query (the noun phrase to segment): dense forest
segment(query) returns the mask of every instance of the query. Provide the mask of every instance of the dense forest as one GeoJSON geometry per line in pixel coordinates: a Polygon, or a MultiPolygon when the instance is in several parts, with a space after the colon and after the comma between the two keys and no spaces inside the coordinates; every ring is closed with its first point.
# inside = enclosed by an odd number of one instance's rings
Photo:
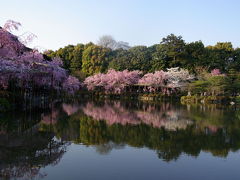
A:
{"type": "Polygon", "coordinates": [[[52,52],[51,50],[44,52],[51,57],[61,57],[64,63],[64,68],[68,69],[72,74],[88,76],[99,72],[103,73],[112,68],[119,71],[128,70],[139,70],[145,73],[161,70],[166,70],[167,68],[176,67],[187,69],[192,73],[196,73],[204,69],[209,72],[214,69],[218,69],[223,73],[227,72],[231,69],[238,70],[240,66],[240,48],[234,48],[231,42],[219,42],[213,46],[206,46],[200,41],[187,43],[181,36],[178,36],[171,34],[162,39],[160,43],[149,47],[145,46],[137,46],[131,47],[126,44],[128,43],[117,42],[110,36],[102,36],[96,44],[92,43],[85,44],[69,45],[52,52]]]}

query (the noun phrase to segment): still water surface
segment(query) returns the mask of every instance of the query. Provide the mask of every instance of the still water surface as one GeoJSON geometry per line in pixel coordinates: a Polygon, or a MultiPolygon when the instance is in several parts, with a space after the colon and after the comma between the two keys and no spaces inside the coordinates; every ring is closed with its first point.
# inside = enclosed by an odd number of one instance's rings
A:
{"type": "Polygon", "coordinates": [[[240,112],[232,107],[200,106],[189,106],[170,103],[160,103],[133,101],[85,101],[63,102],[57,101],[49,104],[48,108],[40,108],[31,110],[0,115],[0,179],[32,179],[63,180],[114,179],[135,180],[139,179],[198,180],[236,180],[240,178],[240,112]]]}

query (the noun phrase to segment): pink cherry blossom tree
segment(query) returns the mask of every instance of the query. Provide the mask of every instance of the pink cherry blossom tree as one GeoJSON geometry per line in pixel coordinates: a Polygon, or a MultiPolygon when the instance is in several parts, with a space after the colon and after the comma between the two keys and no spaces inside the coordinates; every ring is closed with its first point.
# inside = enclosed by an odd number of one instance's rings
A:
{"type": "MultiPolygon", "coordinates": [[[[21,26],[21,24],[22,23],[11,20],[7,20],[3,27],[4,31],[5,30],[12,33],[14,31],[18,31],[21,26]]],[[[33,41],[33,38],[34,40],[37,36],[34,34],[30,32],[25,32],[22,34],[17,36],[18,40],[23,44],[25,45],[33,41]]]]}
{"type": "Polygon", "coordinates": [[[170,88],[184,88],[188,82],[193,80],[195,77],[188,72],[190,71],[177,67],[175,68],[171,68],[167,69],[166,76],[167,82],[167,86],[170,88]]]}
{"type": "Polygon", "coordinates": [[[152,92],[160,91],[165,94],[169,94],[178,88],[182,88],[186,86],[186,83],[194,79],[194,76],[192,75],[186,70],[178,68],[170,68],[167,72],[161,71],[157,71],[153,73],[146,73],[141,79],[141,72],[137,71],[130,71],[126,70],[122,71],[116,71],[111,69],[105,74],[102,73],[96,74],[85,79],[84,83],[89,91],[95,90],[98,88],[102,88],[105,93],[114,93],[118,94],[123,93],[127,86],[138,85],[145,86],[145,91],[152,92]]]}
{"type": "Polygon", "coordinates": [[[58,92],[65,91],[71,94],[75,92],[79,89],[81,84],[75,77],[69,76],[65,69],[62,68],[62,63],[60,59],[56,58],[49,60],[45,59],[43,55],[36,50],[29,49],[19,41],[18,37],[7,31],[8,30],[17,29],[20,24],[12,21],[8,21],[4,26],[4,28],[0,28],[0,88],[7,89],[9,88],[9,83],[14,82],[16,87],[25,88],[32,88],[34,84],[37,88],[52,89],[52,88],[58,92]]]}
{"type": "Polygon", "coordinates": [[[119,94],[123,92],[127,86],[133,85],[137,83],[140,78],[141,72],[139,71],[130,71],[126,70],[122,71],[118,71],[111,69],[105,74],[100,73],[89,77],[85,79],[84,84],[87,86],[88,90],[94,90],[99,87],[103,88],[103,90],[107,93],[114,93],[119,94]]]}
{"type": "Polygon", "coordinates": [[[146,91],[153,92],[154,92],[158,89],[160,88],[164,88],[166,85],[166,72],[165,72],[161,70],[162,71],[157,71],[153,73],[148,73],[143,76],[138,82],[139,85],[145,85],[146,87],[146,91]]]}
{"type": "Polygon", "coordinates": [[[21,24],[22,23],[11,20],[7,20],[3,27],[6,31],[12,32],[14,30],[18,30],[21,25],[21,24]]]}
{"type": "Polygon", "coordinates": [[[152,92],[156,92],[157,90],[161,90],[162,93],[166,94],[170,94],[170,93],[175,91],[177,88],[181,88],[185,87],[187,82],[193,80],[194,78],[194,76],[190,74],[189,74],[188,70],[181,69],[177,67],[178,68],[173,68],[167,69],[167,72],[161,71],[157,71],[153,73],[148,73],[143,76],[139,81],[138,83],[141,85],[145,85],[146,86],[145,91],[152,92]]]}

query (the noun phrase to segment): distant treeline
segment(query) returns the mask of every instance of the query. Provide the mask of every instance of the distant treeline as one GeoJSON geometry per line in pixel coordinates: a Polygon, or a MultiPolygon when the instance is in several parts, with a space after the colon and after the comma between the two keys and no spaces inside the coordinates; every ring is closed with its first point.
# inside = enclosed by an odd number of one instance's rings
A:
{"type": "Polygon", "coordinates": [[[232,43],[230,42],[220,42],[213,46],[209,46],[205,47],[201,41],[186,43],[181,36],[175,36],[174,34],[170,34],[159,43],[149,47],[145,46],[139,46],[129,47],[127,43],[123,42],[117,42],[110,36],[104,36],[98,41],[97,45],[92,43],[85,44],[70,45],[55,51],[50,50],[45,52],[45,54],[51,57],[58,57],[62,58],[64,64],[64,68],[69,70],[73,74],[81,78],[101,72],[105,72],[111,68],[121,71],[126,69],[131,70],[140,70],[145,73],[160,70],[165,70],[172,67],[179,67],[187,69],[192,73],[196,73],[203,68],[208,71],[214,69],[218,69],[224,73],[231,69],[238,70],[240,67],[240,48],[233,48],[232,43]]]}

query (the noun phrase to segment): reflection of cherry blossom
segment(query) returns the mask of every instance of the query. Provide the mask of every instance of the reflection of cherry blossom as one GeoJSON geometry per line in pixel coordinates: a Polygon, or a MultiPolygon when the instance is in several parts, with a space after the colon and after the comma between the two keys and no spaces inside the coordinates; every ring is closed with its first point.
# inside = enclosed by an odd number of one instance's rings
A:
{"type": "Polygon", "coordinates": [[[101,107],[95,106],[91,103],[87,103],[87,104],[83,109],[84,113],[87,115],[92,117],[96,120],[106,120],[109,125],[115,124],[116,123],[120,123],[124,125],[129,124],[139,124],[140,120],[136,117],[134,113],[127,111],[122,107],[119,106],[119,103],[114,103],[114,105],[109,104],[105,104],[102,106],[101,107]]]}
{"type": "Polygon", "coordinates": [[[219,127],[213,126],[214,125],[210,125],[206,127],[211,131],[209,132],[216,133],[218,131],[219,127]]]}
{"type": "Polygon", "coordinates": [[[59,116],[59,111],[60,110],[56,109],[53,108],[51,112],[51,113],[44,115],[46,114],[42,114],[41,121],[43,124],[47,124],[48,125],[52,124],[56,124],[58,120],[59,116]]]}
{"type": "Polygon", "coordinates": [[[79,105],[75,104],[69,104],[63,103],[62,105],[63,109],[69,116],[75,113],[80,109],[79,105]]]}
{"type": "Polygon", "coordinates": [[[142,123],[150,125],[157,128],[164,127],[169,130],[184,129],[188,126],[192,124],[192,121],[187,120],[183,119],[180,119],[180,112],[176,111],[177,110],[174,111],[169,104],[163,105],[158,109],[157,109],[153,106],[151,106],[143,107],[143,109],[134,111],[131,111],[122,106],[120,102],[116,102],[112,103],[106,103],[102,106],[96,106],[92,103],[87,103],[87,105],[83,108],[83,112],[87,115],[92,117],[93,119],[98,120],[104,120],[110,125],[119,123],[120,124],[124,125],[128,124],[137,125],[142,123]]]}

